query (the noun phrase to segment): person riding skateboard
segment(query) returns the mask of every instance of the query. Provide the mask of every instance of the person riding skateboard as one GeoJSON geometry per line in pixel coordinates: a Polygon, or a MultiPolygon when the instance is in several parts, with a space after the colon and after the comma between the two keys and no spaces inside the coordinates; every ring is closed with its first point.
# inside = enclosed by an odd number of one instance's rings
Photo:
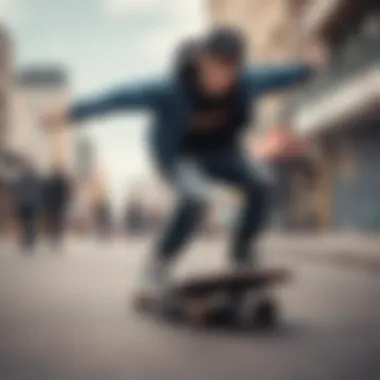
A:
{"type": "Polygon", "coordinates": [[[76,102],[63,110],[56,110],[46,118],[47,123],[52,126],[68,121],[80,122],[89,118],[108,115],[115,112],[139,109],[151,111],[153,118],[150,138],[151,154],[157,169],[175,191],[178,197],[178,203],[165,231],[141,273],[139,288],[142,294],[151,294],[160,291],[167,281],[169,265],[181,253],[191,237],[207,203],[210,181],[223,182],[239,190],[244,195],[245,201],[230,248],[231,263],[237,268],[249,266],[255,267],[257,258],[257,242],[268,215],[270,180],[244,150],[240,141],[245,128],[252,120],[251,114],[252,106],[266,94],[286,89],[307,80],[313,72],[316,61],[314,56],[299,63],[265,67],[247,66],[245,39],[238,30],[230,28],[219,28],[211,31],[204,37],[186,44],[180,52],[174,71],[170,77],[133,84],[128,84],[83,101],[76,102]]]}

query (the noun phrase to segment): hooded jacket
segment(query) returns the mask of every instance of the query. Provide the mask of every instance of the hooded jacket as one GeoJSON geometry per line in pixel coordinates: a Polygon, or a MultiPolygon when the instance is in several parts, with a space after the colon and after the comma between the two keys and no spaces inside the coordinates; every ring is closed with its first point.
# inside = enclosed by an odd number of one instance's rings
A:
{"type": "MultiPolygon", "coordinates": [[[[92,98],[74,103],[69,111],[72,122],[79,122],[92,117],[105,116],[117,112],[124,112],[132,110],[149,111],[152,116],[149,140],[154,161],[163,172],[170,172],[176,160],[186,149],[186,141],[192,133],[192,122],[198,110],[192,101],[187,88],[177,74],[172,77],[157,79],[136,83],[131,83],[112,89],[92,98]]],[[[236,119],[238,123],[231,136],[234,141],[251,119],[252,111],[260,98],[269,93],[283,90],[291,86],[299,84],[306,80],[312,71],[308,65],[302,64],[293,64],[271,67],[251,67],[242,69],[235,88],[236,106],[236,119]]]]}

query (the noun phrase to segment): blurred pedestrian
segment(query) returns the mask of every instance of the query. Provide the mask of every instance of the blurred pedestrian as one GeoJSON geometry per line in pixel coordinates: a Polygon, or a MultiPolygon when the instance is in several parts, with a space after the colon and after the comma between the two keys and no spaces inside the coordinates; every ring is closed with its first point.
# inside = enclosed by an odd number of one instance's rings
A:
{"type": "Polygon", "coordinates": [[[39,179],[30,162],[25,162],[22,169],[19,177],[16,183],[16,193],[18,217],[20,228],[20,246],[27,251],[32,251],[35,245],[38,230],[38,226],[41,209],[42,191],[41,180],[39,179]]]}
{"type": "Polygon", "coordinates": [[[70,196],[70,185],[69,180],[63,169],[57,166],[54,169],[51,175],[46,180],[44,192],[44,204],[46,228],[47,237],[55,248],[59,247],[61,243],[65,228],[67,209],[70,196]]]}
{"type": "Polygon", "coordinates": [[[111,208],[108,199],[105,197],[99,201],[95,207],[96,230],[99,238],[105,238],[109,237],[112,230],[112,217],[111,208]]]}
{"type": "Polygon", "coordinates": [[[8,202],[6,189],[6,185],[0,182],[0,235],[1,235],[6,232],[5,231],[7,226],[8,218],[9,220],[8,202]]]}
{"type": "Polygon", "coordinates": [[[137,197],[133,197],[127,201],[125,206],[124,213],[124,222],[125,230],[127,234],[135,235],[140,233],[144,230],[145,224],[145,219],[144,206],[142,202],[137,197]]]}

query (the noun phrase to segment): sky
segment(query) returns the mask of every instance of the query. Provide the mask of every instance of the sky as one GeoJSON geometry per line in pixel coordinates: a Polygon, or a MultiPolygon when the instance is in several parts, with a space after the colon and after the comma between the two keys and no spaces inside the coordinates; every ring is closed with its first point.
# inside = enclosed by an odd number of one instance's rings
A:
{"type": "MultiPolygon", "coordinates": [[[[0,0],[0,20],[10,28],[16,43],[16,60],[19,67],[41,63],[57,63],[64,64],[69,73],[74,96],[80,98],[124,82],[163,73],[170,67],[172,53],[176,46],[184,37],[202,32],[206,25],[205,0],[0,0]]],[[[149,171],[145,141],[148,121],[146,116],[134,114],[116,117],[88,124],[79,132],[91,137],[98,151],[100,168],[106,174],[112,198],[117,201],[134,178],[148,175],[149,171]]]]}

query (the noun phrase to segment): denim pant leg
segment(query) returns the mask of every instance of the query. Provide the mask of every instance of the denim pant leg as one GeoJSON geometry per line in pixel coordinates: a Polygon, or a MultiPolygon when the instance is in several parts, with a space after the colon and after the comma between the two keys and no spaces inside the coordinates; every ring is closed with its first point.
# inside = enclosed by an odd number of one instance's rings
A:
{"type": "Polygon", "coordinates": [[[177,166],[171,181],[178,197],[178,202],[174,213],[164,233],[158,248],[158,255],[162,258],[168,260],[177,256],[190,240],[201,218],[211,191],[210,180],[223,183],[241,191],[243,195],[244,201],[241,214],[236,227],[232,241],[231,250],[231,257],[234,262],[244,262],[251,259],[251,244],[255,242],[266,222],[269,213],[270,187],[271,180],[269,175],[258,165],[240,150],[232,149],[225,149],[201,154],[192,160],[182,163],[177,166]]]}
{"type": "Polygon", "coordinates": [[[236,225],[232,240],[231,249],[231,257],[233,262],[244,262],[255,259],[251,256],[255,250],[253,246],[264,227],[269,215],[269,207],[271,188],[274,180],[268,171],[261,165],[239,149],[225,149],[210,155],[203,156],[203,165],[207,169],[207,173],[212,179],[226,184],[241,192],[243,197],[243,203],[241,213],[236,225]]]}
{"type": "Polygon", "coordinates": [[[207,198],[209,191],[209,187],[207,179],[202,172],[202,168],[197,165],[193,160],[182,160],[176,167],[170,180],[177,197],[177,204],[167,226],[159,243],[157,253],[160,258],[167,261],[173,259],[178,256],[189,242],[195,231],[203,215],[203,212],[207,204],[207,198]]]}

